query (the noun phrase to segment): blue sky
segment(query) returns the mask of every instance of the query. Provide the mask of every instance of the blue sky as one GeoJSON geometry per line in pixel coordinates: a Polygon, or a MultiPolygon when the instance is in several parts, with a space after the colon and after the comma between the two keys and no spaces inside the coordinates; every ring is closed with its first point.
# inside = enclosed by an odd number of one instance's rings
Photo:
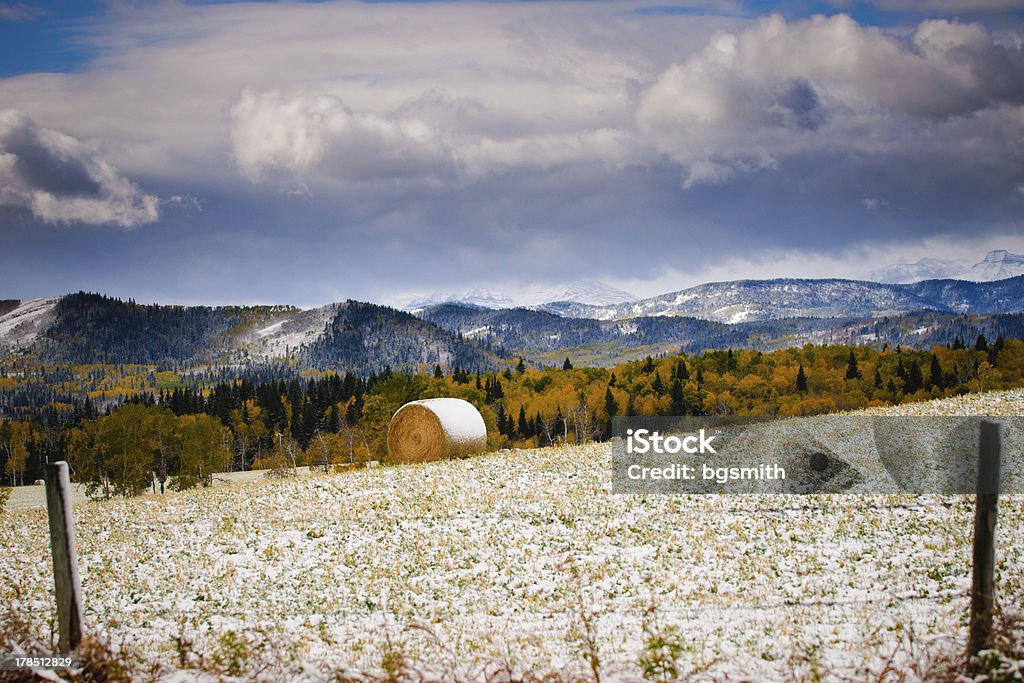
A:
{"type": "Polygon", "coordinates": [[[417,293],[483,288],[506,291],[596,278],[645,296],[720,278],[861,275],[883,264],[928,256],[976,261],[991,247],[1024,251],[1024,2],[1017,0],[879,0],[875,2],[428,2],[210,3],[151,2],[51,3],[0,2],[0,298],[25,298],[87,289],[148,301],[191,303],[268,302],[313,305],[349,298],[399,303],[417,293]]]}

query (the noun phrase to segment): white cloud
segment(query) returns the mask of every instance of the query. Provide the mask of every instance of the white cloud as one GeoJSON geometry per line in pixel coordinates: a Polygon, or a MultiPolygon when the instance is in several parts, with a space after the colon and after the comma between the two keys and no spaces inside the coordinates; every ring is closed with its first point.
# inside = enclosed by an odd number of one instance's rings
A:
{"type": "MultiPolygon", "coordinates": [[[[701,52],[666,69],[643,94],[636,115],[637,125],[656,145],[687,168],[684,185],[722,181],[738,174],[776,167],[779,158],[804,152],[848,148],[871,153],[907,148],[950,120],[1006,104],[1015,107],[1024,101],[1024,60],[1020,52],[996,45],[982,25],[936,20],[924,20],[909,39],[901,39],[841,16],[819,16],[791,23],[774,14],[741,33],[717,35],[701,52]]],[[[978,128],[976,134],[984,137],[988,132],[978,128]]]]}
{"type": "Polygon", "coordinates": [[[945,13],[1006,12],[1024,9],[1024,0],[873,0],[873,4],[885,10],[905,12],[924,13],[941,12],[945,13]]]}
{"type": "Polygon", "coordinates": [[[454,163],[453,155],[429,122],[415,118],[387,117],[365,112],[354,112],[337,99],[327,95],[305,95],[287,98],[276,91],[259,93],[247,88],[231,112],[234,122],[231,135],[236,160],[242,172],[251,180],[258,181],[267,169],[278,168],[294,172],[320,170],[335,178],[355,182],[379,179],[411,178],[449,172],[454,163]]]}
{"type": "Polygon", "coordinates": [[[376,180],[446,182],[457,172],[473,177],[516,168],[551,168],[576,162],[606,164],[611,168],[650,159],[650,146],[634,133],[635,93],[674,59],[700,46],[709,32],[745,23],[734,17],[642,16],[631,3],[406,3],[320,3],[181,5],[173,3],[126,5],[93,23],[86,41],[99,55],[88,67],[69,74],[33,74],[0,80],[0,101],[13,103],[41,124],[97,143],[107,159],[127,173],[192,182],[203,168],[213,182],[223,183],[231,170],[264,183],[307,184],[315,193],[317,180],[353,182],[363,170],[376,180]],[[365,132],[373,149],[355,148],[365,132]]]}
{"type": "Polygon", "coordinates": [[[33,121],[17,110],[1,110],[0,115],[0,204],[18,206],[28,209],[40,220],[52,223],[114,224],[126,228],[156,221],[159,216],[159,198],[143,192],[91,149],[76,139],[60,132],[36,126],[33,121]]]}
{"type": "Polygon", "coordinates": [[[45,14],[46,11],[38,7],[22,2],[14,3],[0,3],[0,21],[22,22],[27,21],[31,21],[45,14]]]}

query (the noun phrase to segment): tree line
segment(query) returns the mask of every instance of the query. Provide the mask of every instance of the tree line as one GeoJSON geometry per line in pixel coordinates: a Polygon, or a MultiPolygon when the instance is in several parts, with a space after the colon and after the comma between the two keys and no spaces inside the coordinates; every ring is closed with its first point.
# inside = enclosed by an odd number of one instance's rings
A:
{"type": "Polygon", "coordinates": [[[138,392],[104,415],[78,415],[48,433],[35,422],[7,422],[0,424],[0,463],[8,481],[17,484],[32,478],[32,456],[68,457],[81,481],[92,480],[102,494],[127,493],[165,482],[177,487],[207,483],[212,470],[270,469],[284,472],[304,464],[327,469],[333,464],[386,459],[386,429],[393,413],[408,400],[449,395],[470,401],[480,410],[488,427],[490,448],[529,447],[606,438],[615,415],[809,415],[1024,385],[1024,342],[1000,338],[990,343],[981,335],[968,345],[961,337],[928,351],[815,344],[770,352],[731,349],[650,357],[609,368],[576,367],[568,357],[559,368],[531,368],[521,359],[513,359],[502,372],[423,366],[419,373],[395,373],[387,368],[364,379],[350,374],[308,372],[289,378],[227,380],[138,392]],[[119,462],[115,456],[132,459],[132,475],[111,476],[110,462],[119,462]],[[129,437],[144,445],[129,448],[129,437]]]}

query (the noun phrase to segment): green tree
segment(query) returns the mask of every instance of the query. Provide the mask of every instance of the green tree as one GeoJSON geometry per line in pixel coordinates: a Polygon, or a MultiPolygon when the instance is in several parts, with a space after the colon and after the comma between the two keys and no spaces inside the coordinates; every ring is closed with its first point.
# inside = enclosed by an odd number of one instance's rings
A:
{"type": "Polygon", "coordinates": [[[212,483],[212,476],[227,469],[231,461],[230,440],[229,431],[214,417],[203,414],[187,415],[179,417],[178,436],[180,467],[171,485],[176,489],[180,490],[199,485],[209,487],[212,483]]]}
{"type": "Polygon", "coordinates": [[[929,386],[938,388],[940,390],[944,388],[945,384],[942,369],[936,354],[932,353],[929,372],[929,386]]]}
{"type": "Polygon", "coordinates": [[[845,375],[845,379],[847,380],[862,379],[862,374],[859,369],[857,360],[853,350],[851,349],[848,357],[847,368],[845,375]]]}
{"type": "Polygon", "coordinates": [[[670,385],[669,394],[671,400],[670,409],[670,414],[678,416],[683,415],[686,411],[686,405],[684,389],[681,379],[677,376],[670,385]]]}
{"type": "Polygon", "coordinates": [[[800,363],[798,370],[796,381],[796,389],[798,392],[805,393],[808,391],[808,384],[807,377],[803,365],[800,363]]]}
{"type": "Polygon", "coordinates": [[[619,406],[611,390],[611,384],[606,390],[605,397],[605,412],[609,420],[617,415],[619,410],[619,406]]]}
{"type": "Polygon", "coordinates": [[[92,496],[101,495],[106,498],[116,495],[129,496],[140,493],[148,488],[153,479],[153,466],[159,443],[154,416],[160,409],[129,403],[93,423],[88,423],[72,431],[69,458],[78,480],[86,483],[86,494],[92,496]]]}
{"type": "Polygon", "coordinates": [[[904,387],[904,391],[909,394],[915,393],[923,388],[924,382],[923,374],[920,365],[916,362],[911,362],[909,371],[907,373],[907,379],[904,387]]]}

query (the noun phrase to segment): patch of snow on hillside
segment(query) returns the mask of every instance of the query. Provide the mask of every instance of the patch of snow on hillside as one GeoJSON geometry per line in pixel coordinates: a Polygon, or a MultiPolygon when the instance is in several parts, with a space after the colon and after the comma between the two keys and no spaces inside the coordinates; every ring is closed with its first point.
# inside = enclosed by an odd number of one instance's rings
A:
{"type": "Polygon", "coordinates": [[[253,357],[265,360],[283,357],[301,347],[312,343],[323,335],[326,327],[337,313],[337,303],[326,306],[307,310],[285,312],[270,320],[264,327],[254,330],[247,342],[248,348],[253,357]]]}
{"type": "Polygon", "coordinates": [[[32,342],[53,320],[53,310],[59,299],[58,297],[32,299],[24,302],[12,311],[0,317],[0,345],[15,347],[26,345],[32,342]]]}

